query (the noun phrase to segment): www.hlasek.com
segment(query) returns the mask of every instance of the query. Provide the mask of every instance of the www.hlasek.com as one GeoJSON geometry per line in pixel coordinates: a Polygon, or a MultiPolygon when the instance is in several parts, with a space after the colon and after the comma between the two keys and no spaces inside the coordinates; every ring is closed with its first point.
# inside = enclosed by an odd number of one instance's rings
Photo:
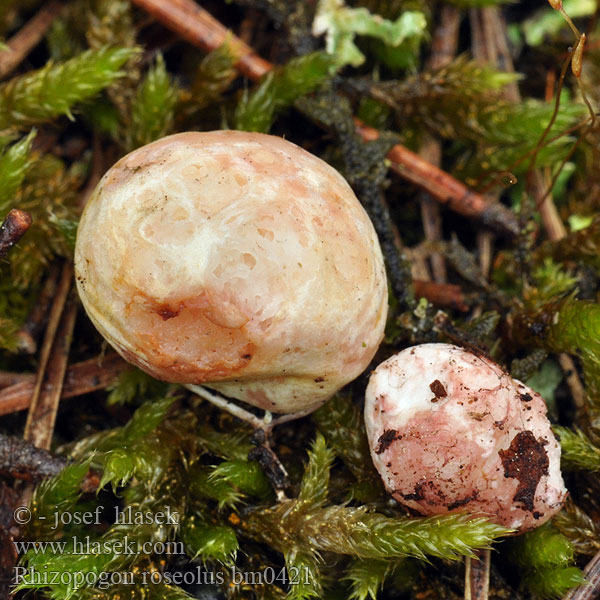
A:
{"type": "Polygon", "coordinates": [[[88,536],[81,538],[73,536],[71,540],[53,541],[16,541],[12,542],[18,555],[30,552],[37,554],[45,554],[49,552],[53,554],[70,554],[74,555],[107,554],[137,555],[142,554],[185,554],[183,542],[171,541],[162,542],[154,541],[138,542],[131,540],[126,536],[119,540],[95,540],[88,536]]]}
{"type": "Polygon", "coordinates": [[[156,585],[160,584],[173,585],[221,585],[226,582],[235,586],[251,586],[279,584],[292,586],[302,584],[307,586],[310,582],[310,573],[307,567],[300,568],[292,567],[288,569],[268,567],[261,571],[240,571],[233,567],[227,571],[206,571],[198,564],[194,570],[171,572],[150,571],[108,572],[60,572],[47,569],[37,570],[31,567],[15,567],[14,586],[24,584],[39,586],[65,585],[75,589],[94,586],[100,589],[108,589],[113,586],[122,585],[156,585]]]}

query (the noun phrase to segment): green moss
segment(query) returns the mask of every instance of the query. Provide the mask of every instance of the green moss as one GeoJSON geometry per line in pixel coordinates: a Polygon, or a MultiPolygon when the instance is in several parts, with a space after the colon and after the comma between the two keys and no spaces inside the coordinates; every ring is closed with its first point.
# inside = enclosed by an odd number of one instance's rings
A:
{"type": "Polygon", "coordinates": [[[321,51],[290,60],[286,66],[269,72],[265,75],[255,91],[249,95],[244,95],[237,107],[235,118],[236,129],[248,131],[268,132],[274,117],[276,113],[291,105],[298,98],[314,90],[334,73],[335,67],[335,61],[329,56],[321,51]]]}
{"type": "Polygon", "coordinates": [[[24,128],[53,119],[61,115],[72,117],[72,111],[77,103],[92,97],[125,74],[121,68],[129,58],[137,53],[137,49],[104,47],[97,50],[89,50],[67,61],[55,64],[49,63],[43,68],[12,79],[0,86],[0,130],[11,128],[24,128]]]}

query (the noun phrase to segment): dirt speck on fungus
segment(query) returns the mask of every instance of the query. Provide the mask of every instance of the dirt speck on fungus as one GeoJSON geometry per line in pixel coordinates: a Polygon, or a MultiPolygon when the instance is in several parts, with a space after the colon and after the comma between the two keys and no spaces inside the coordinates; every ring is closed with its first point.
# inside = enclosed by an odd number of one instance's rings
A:
{"type": "Polygon", "coordinates": [[[541,477],[548,474],[549,459],[544,445],[548,442],[537,440],[531,431],[522,431],[514,437],[508,449],[499,451],[504,469],[504,477],[509,478],[516,478],[520,482],[513,498],[514,502],[521,502],[526,510],[533,511],[534,505],[535,492],[541,477]]]}
{"type": "Polygon", "coordinates": [[[446,389],[442,383],[436,378],[429,386],[430,390],[434,393],[435,397],[432,401],[436,401],[441,398],[447,397],[447,393],[446,389]]]}
{"type": "Polygon", "coordinates": [[[181,311],[180,307],[174,310],[167,305],[161,305],[156,309],[156,313],[165,321],[177,317],[181,311]]]}
{"type": "Polygon", "coordinates": [[[393,442],[402,438],[402,436],[398,434],[397,430],[391,429],[386,429],[383,433],[378,440],[378,448],[374,451],[378,454],[383,453],[393,442]]]}

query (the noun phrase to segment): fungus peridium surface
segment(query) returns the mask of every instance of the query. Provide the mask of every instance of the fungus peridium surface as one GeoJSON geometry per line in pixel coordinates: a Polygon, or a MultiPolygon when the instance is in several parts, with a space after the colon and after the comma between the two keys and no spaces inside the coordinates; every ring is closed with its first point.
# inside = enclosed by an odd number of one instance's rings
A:
{"type": "Polygon", "coordinates": [[[488,358],[448,344],[423,344],[402,351],[379,365],[371,375],[366,394],[365,420],[373,461],[387,489],[397,501],[424,515],[464,512],[486,516],[500,524],[521,531],[531,529],[545,522],[560,509],[566,494],[560,470],[560,447],[552,432],[546,414],[546,405],[539,394],[511,377],[488,358]]]}
{"type": "Polygon", "coordinates": [[[205,384],[229,396],[270,411],[286,413],[315,408],[365,369],[382,339],[387,312],[387,284],[381,252],[372,224],[346,181],[331,166],[295,145],[275,136],[235,131],[176,134],[143,147],[122,158],[105,174],[87,205],[79,226],[75,256],[77,286],[86,311],[98,329],[123,357],[159,379],[178,383],[205,384]]]}

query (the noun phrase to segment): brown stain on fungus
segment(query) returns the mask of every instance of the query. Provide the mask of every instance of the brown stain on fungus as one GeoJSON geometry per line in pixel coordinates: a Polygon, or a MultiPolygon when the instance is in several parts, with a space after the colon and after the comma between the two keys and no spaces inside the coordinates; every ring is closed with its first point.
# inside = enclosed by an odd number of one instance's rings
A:
{"type": "Polygon", "coordinates": [[[549,461],[547,452],[544,448],[546,441],[537,440],[531,431],[522,431],[514,437],[508,449],[498,451],[504,467],[504,477],[509,478],[515,478],[520,482],[512,501],[522,503],[526,510],[533,511],[534,505],[535,492],[541,477],[548,474],[549,461]]]}
{"type": "Polygon", "coordinates": [[[424,499],[423,489],[427,482],[421,481],[415,485],[413,493],[407,494],[400,493],[403,499],[410,501],[419,501],[424,499]]]}
{"type": "Polygon", "coordinates": [[[437,402],[441,398],[447,397],[447,392],[443,384],[436,378],[429,386],[430,390],[434,393],[435,398],[432,399],[432,402],[437,402]]]}
{"type": "Polygon", "coordinates": [[[392,429],[386,429],[383,433],[378,440],[378,446],[375,450],[375,454],[380,454],[384,452],[393,442],[402,438],[402,437],[396,430],[392,429]]]}
{"type": "Polygon", "coordinates": [[[479,494],[477,490],[473,492],[473,494],[465,498],[455,501],[451,503],[447,506],[448,511],[451,511],[466,505],[471,502],[478,499],[479,494]]]}
{"type": "Polygon", "coordinates": [[[432,481],[428,480],[418,482],[414,487],[413,493],[405,494],[399,493],[403,500],[419,502],[421,503],[421,508],[423,508],[422,503],[424,503],[430,506],[445,506],[447,502],[447,498],[443,490],[432,481]]]}
{"type": "Polygon", "coordinates": [[[178,316],[181,310],[181,306],[174,310],[167,305],[163,305],[154,310],[164,321],[178,316]]]}

